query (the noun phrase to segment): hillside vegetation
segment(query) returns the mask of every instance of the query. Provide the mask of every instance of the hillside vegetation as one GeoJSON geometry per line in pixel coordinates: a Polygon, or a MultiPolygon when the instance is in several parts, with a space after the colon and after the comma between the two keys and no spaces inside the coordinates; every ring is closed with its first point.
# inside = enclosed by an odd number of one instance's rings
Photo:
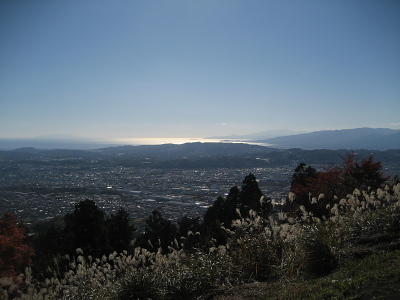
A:
{"type": "MultiPolygon", "coordinates": [[[[33,256],[33,265],[27,266],[22,274],[18,275],[22,265],[14,264],[0,280],[0,295],[5,299],[134,299],[217,299],[369,299],[380,296],[384,299],[399,296],[400,234],[400,183],[393,181],[389,183],[381,172],[382,166],[371,158],[358,162],[350,154],[341,166],[333,167],[319,172],[301,163],[293,175],[292,188],[283,211],[274,210],[270,201],[262,193],[253,174],[246,176],[241,189],[233,186],[226,197],[219,197],[208,210],[203,221],[183,217],[176,226],[155,211],[147,220],[146,232],[137,235],[129,244],[125,238],[134,232],[132,227],[123,234],[119,234],[129,218],[123,211],[106,219],[99,208],[88,200],[76,204],[74,212],[65,216],[61,224],[52,226],[33,238],[31,244],[41,260],[33,256]],[[63,239],[51,244],[55,236],[63,239]]],[[[20,248],[25,242],[20,239],[0,244],[1,272],[7,258],[14,260],[20,248]]],[[[1,241],[10,236],[10,230],[6,230],[4,217],[0,224],[1,241]]],[[[8,225],[20,228],[18,224],[9,221],[8,225]]]]}

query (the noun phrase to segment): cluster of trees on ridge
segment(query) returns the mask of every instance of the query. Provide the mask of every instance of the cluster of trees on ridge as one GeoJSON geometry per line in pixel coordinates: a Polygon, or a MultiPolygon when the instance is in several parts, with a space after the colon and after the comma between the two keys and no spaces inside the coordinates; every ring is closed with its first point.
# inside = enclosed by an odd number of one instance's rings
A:
{"type": "Polygon", "coordinates": [[[356,189],[361,190],[376,190],[381,187],[391,178],[383,175],[381,162],[374,162],[372,154],[368,159],[364,159],[360,162],[354,160],[354,154],[349,154],[345,157],[342,166],[334,166],[326,167],[323,171],[319,172],[311,166],[306,167],[306,164],[302,163],[297,167],[292,177],[291,188],[292,197],[288,197],[285,210],[293,216],[299,216],[301,213],[300,207],[304,206],[305,210],[312,213],[319,218],[324,217],[329,217],[329,212],[331,207],[356,189]]]}
{"type": "MultiPolygon", "coordinates": [[[[157,211],[153,211],[146,221],[145,233],[136,233],[130,222],[129,214],[122,208],[114,215],[106,218],[104,213],[92,200],[85,200],[76,204],[73,212],[65,215],[62,224],[54,224],[43,232],[30,238],[26,238],[26,228],[12,215],[6,212],[0,220],[0,277],[15,277],[26,266],[31,264],[37,277],[45,278],[48,267],[56,260],[62,267],[64,254],[75,255],[77,247],[81,249],[86,256],[99,257],[113,252],[132,251],[137,247],[145,248],[150,251],[168,253],[171,247],[183,249],[188,252],[202,249],[206,250],[213,246],[223,245],[227,242],[226,229],[235,230],[231,225],[233,220],[249,217],[250,210],[265,220],[274,212],[271,200],[265,197],[258,186],[257,179],[252,173],[244,178],[241,190],[236,186],[231,188],[227,197],[219,196],[206,212],[203,219],[184,217],[175,224],[165,218],[157,211]]],[[[294,218],[301,218],[304,209],[319,217],[329,217],[330,208],[342,198],[356,189],[363,190],[382,188],[389,178],[383,175],[381,163],[374,161],[372,156],[359,162],[355,161],[354,155],[348,155],[341,166],[333,166],[319,172],[312,167],[302,163],[295,169],[291,184],[291,194],[287,197],[284,211],[294,218]]]]}

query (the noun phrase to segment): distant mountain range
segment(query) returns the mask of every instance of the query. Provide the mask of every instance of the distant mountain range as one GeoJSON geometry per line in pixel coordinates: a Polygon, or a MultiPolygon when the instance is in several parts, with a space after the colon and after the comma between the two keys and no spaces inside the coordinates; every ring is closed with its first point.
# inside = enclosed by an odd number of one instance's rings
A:
{"type": "Polygon", "coordinates": [[[102,143],[98,141],[80,138],[70,137],[58,135],[52,137],[48,136],[31,138],[0,138],[0,150],[10,150],[27,147],[30,147],[38,149],[94,149],[108,147],[111,145],[108,143],[102,143]]]}
{"type": "Polygon", "coordinates": [[[307,132],[303,131],[281,130],[280,130],[269,130],[271,131],[266,131],[252,134],[242,135],[217,136],[209,137],[204,138],[207,139],[213,139],[230,140],[234,140],[238,139],[245,140],[266,139],[284,136],[295,135],[305,133],[307,132]]]}
{"type": "Polygon", "coordinates": [[[364,149],[377,150],[400,149],[400,130],[394,130],[386,128],[359,128],[355,129],[333,130],[318,131],[307,133],[263,139],[255,140],[252,142],[271,144],[276,148],[280,148],[323,149],[329,149],[333,150],[342,149],[364,149]]]}
{"type": "MultiPolygon", "coordinates": [[[[241,142],[251,144],[256,144],[280,149],[299,148],[307,150],[314,149],[325,149],[334,150],[343,149],[356,150],[360,149],[375,150],[379,150],[400,149],[400,130],[396,130],[385,128],[359,128],[355,129],[317,131],[309,133],[301,133],[297,131],[282,130],[278,131],[268,131],[246,135],[235,135],[205,138],[220,140],[225,143],[234,142],[241,142]]],[[[56,135],[54,136],[42,136],[34,138],[23,139],[23,138],[18,139],[0,138],[0,150],[11,150],[26,147],[32,147],[38,149],[96,149],[124,145],[120,142],[111,144],[109,142],[93,140],[64,135],[56,135]]],[[[200,148],[198,144],[194,147],[189,144],[182,148],[191,148],[195,151],[200,148]]],[[[176,153],[183,149],[181,148],[177,149],[176,145],[171,144],[170,146],[176,153]]],[[[151,152],[154,148],[145,148],[139,147],[134,151],[140,151],[144,149],[151,152]]],[[[227,146],[219,147],[223,151],[227,151],[227,146]]]]}

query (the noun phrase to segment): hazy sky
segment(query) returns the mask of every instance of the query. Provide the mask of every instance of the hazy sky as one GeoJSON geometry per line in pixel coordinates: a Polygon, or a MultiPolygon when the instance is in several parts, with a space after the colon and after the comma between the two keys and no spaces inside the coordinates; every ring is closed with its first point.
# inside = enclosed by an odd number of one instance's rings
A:
{"type": "Polygon", "coordinates": [[[377,127],[400,128],[400,1],[332,0],[193,1],[134,1],[81,1],[2,0],[0,4],[0,137],[31,137],[39,135],[64,134],[95,138],[142,137],[203,137],[215,135],[243,134],[281,129],[302,130],[307,131],[363,127],[377,127]]]}

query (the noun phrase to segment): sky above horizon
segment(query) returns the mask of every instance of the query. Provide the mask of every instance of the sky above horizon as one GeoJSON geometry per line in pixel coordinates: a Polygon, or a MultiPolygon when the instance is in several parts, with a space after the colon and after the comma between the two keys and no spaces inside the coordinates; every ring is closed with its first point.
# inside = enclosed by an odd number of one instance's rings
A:
{"type": "Polygon", "coordinates": [[[44,135],[65,134],[88,138],[199,137],[248,134],[272,130],[288,130],[309,131],[365,127],[400,129],[400,1],[341,0],[223,1],[86,1],[27,1],[0,1],[0,138],[23,138],[44,135]]]}

